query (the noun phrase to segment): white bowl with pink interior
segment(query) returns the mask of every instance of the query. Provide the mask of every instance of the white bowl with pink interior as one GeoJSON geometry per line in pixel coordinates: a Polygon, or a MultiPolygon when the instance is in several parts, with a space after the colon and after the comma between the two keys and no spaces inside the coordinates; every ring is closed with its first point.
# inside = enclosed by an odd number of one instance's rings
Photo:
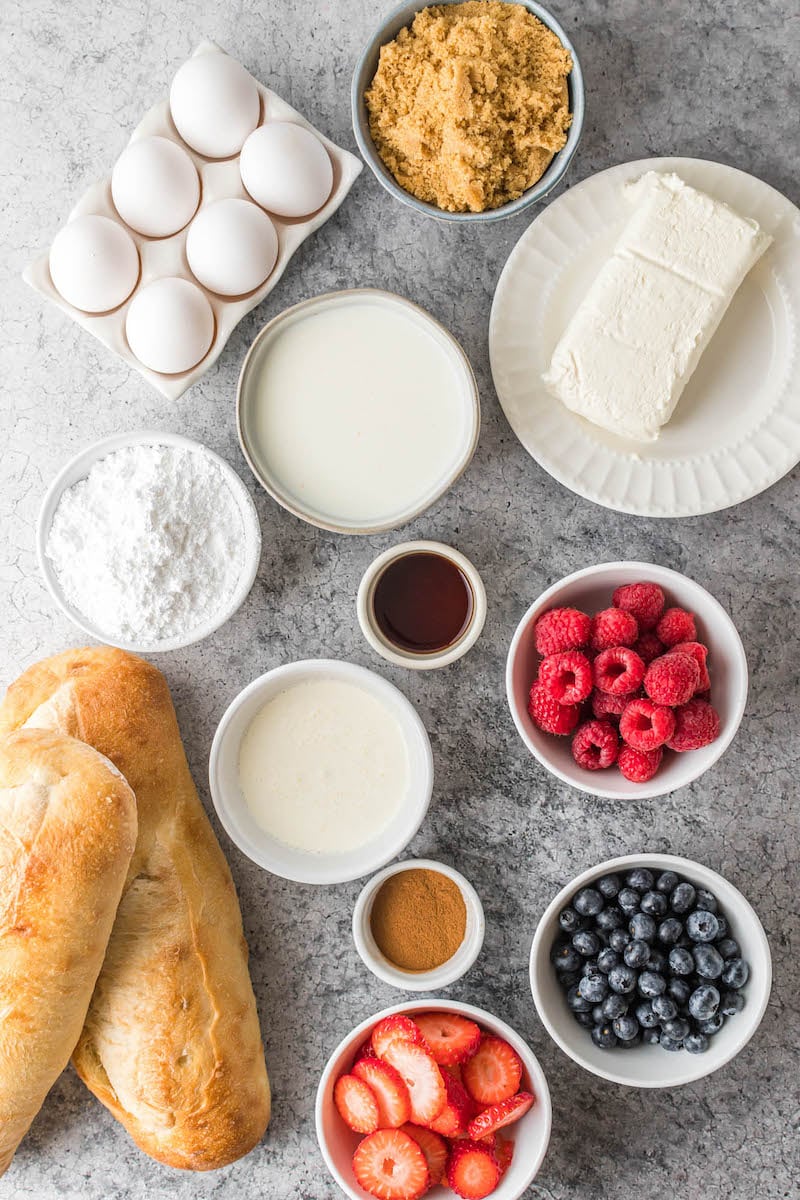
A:
{"type": "MultiPolygon", "coordinates": [[[[317,1137],[324,1160],[333,1178],[350,1200],[373,1200],[370,1194],[357,1184],[352,1167],[352,1157],[363,1135],[352,1132],[345,1124],[334,1103],[333,1095],[336,1082],[341,1075],[349,1071],[359,1050],[379,1021],[390,1015],[441,1011],[459,1014],[478,1024],[483,1031],[507,1041],[520,1057],[523,1065],[521,1088],[535,1095],[535,1102],[520,1120],[504,1129],[502,1133],[514,1142],[513,1159],[491,1195],[491,1200],[519,1200],[536,1176],[546,1153],[550,1137],[552,1110],[548,1085],[538,1060],[522,1038],[506,1023],[482,1009],[455,1001],[434,999],[398,1005],[376,1013],[360,1023],[339,1044],[329,1059],[321,1077],[317,1092],[315,1116],[317,1137]]],[[[447,1186],[437,1185],[424,1194],[432,1200],[457,1199],[447,1186]]]]}
{"type": "Polygon", "coordinates": [[[543,592],[525,613],[514,634],[508,654],[506,672],[507,698],[518,734],[532,755],[553,775],[585,793],[609,799],[632,800],[655,798],[691,784],[720,759],[734,738],[745,710],[748,688],[748,669],[742,641],[729,615],[711,594],[690,578],[663,566],[640,562],[612,562],[589,567],[565,577],[543,592]],[[709,647],[708,666],[711,682],[711,701],[720,718],[720,732],[714,741],[698,749],[679,753],[666,750],[660,768],[651,780],[641,784],[627,780],[615,766],[591,771],[580,767],[572,756],[570,736],[559,737],[540,730],[528,714],[528,699],[541,659],[536,649],[534,631],[538,618],[550,608],[573,607],[591,615],[612,606],[613,591],[622,585],[644,581],[656,583],[664,590],[667,606],[687,609],[696,615],[697,639],[709,647]]]}

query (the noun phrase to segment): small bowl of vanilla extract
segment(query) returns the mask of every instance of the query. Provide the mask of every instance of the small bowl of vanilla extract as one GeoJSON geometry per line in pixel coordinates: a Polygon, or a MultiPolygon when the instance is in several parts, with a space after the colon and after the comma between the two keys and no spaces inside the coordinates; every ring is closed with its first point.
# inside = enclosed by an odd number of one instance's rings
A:
{"type": "Polygon", "coordinates": [[[460,552],[442,543],[431,541],[412,541],[393,547],[376,558],[364,575],[358,591],[357,612],[362,632],[373,649],[387,661],[416,670],[429,670],[446,666],[463,656],[480,636],[486,618],[486,596],[482,580],[472,563],[460,552]]]}

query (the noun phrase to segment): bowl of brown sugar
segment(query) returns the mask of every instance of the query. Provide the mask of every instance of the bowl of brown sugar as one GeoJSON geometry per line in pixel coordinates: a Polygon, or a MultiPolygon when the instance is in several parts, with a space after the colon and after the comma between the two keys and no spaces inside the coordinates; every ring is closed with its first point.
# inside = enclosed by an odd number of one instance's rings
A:
{"type": "Polygon", "coordinates": [[[578,57],[561,24],[535,0],[446,0],[430,6],[413,0],[392,12],[375,32],[361,54],[353,76],[351,96],[354,131],[361,154],[381,184],[393,197],[425,214],[447,221],[488,221],[514,215],[546,196],[564,176],[578,146],[584,119],[584,85],[578,57]]]}
{"type": "Polygon", "coordinates": [[[395,863],[376,874],[362,890],[353,913],[353,936],[358,953],[368,968],[384,982],[406,991],[431,991],[447,986],[465,974],[477,959],[483,944],[485,925],[482,904],[474,888],[458,871],[438,861],[419,859],[395,863]]]}

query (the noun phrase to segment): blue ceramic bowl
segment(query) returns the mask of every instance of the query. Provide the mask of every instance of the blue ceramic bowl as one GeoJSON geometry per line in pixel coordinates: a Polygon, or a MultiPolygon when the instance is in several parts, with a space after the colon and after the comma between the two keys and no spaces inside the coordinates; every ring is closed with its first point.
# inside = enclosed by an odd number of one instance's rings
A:
{"type": "Polygon", "coordinates": [[[533,0],[516,0],[552,30],[572,56],[573,68],[567,80],[572,121],[565,146],[555,155],[543,176],[517,199],[499,207],[481,212],[449,212],[416,198],[399,186],[380,158],[372,139],[364,96],[376,72],[381,47],[394,39],[403,28],[411,24],[417,12],[436,3],[459,3],[461,0],[412,0],[393,11],[377,29],[360,56],[352,79],[351,100],[354,131],[360,152],[373,173],[386,190],[399,201],[424,214],[441,220],[461,223],[494,221],[515,215],[544,198],[562,179],[576,151],[583,127],[585,106],[583,76],[575,49],[562,26],[547,10],[533,0]]]}

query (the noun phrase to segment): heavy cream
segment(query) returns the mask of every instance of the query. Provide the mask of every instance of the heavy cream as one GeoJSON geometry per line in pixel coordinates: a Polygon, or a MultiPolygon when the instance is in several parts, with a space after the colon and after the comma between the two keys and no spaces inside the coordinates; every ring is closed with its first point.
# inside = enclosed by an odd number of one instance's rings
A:
{"type": "Polygon", "coordinates": [[[408,756],[401,726],[389,707],[358,685],[331,679],[319,679],[293,685],[269,700],[253,719],[242,740],[239,755],[239,780],[244,799],[258,827],[284,844],[311,853],[345,853],[356,849],[378,836],[398,813],[407,793],[409,778],[408,756]]]}

